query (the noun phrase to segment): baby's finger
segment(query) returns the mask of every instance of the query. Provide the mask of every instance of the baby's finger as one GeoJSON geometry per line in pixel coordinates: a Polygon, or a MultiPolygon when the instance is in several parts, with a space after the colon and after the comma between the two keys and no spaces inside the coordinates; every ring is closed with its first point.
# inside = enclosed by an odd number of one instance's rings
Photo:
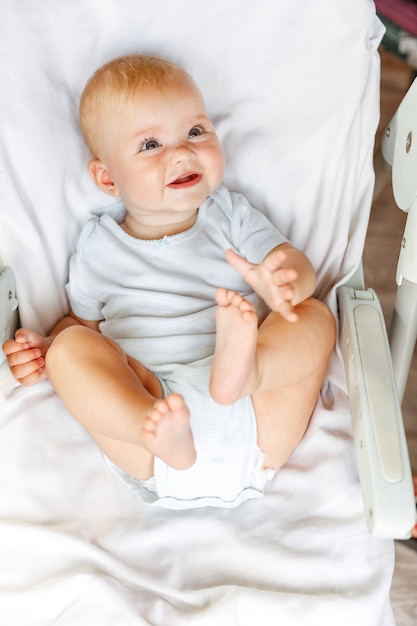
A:
{"type": "Polygon", "coordinates": [[[274,275],[277,281],[277,284],[283,285],[295,281],[298,277],[298,272],[294,269],[288,268],[283,269],[279,269],[275,271],[274,275]]]}
{"type": "Polygon", "coordinates": [[[255,266],[239,255],[233,250],[229,249],[226,253],[226,258],[229,263],[243,276],[244,276],[255,266]]]}
{"type": "Polygon", "coordinates": [[[41,347],[44,341],[44,337],[41,336],[36,332],[32,330],[24,328],[20,328],[16,333],[15,338],[16,341],[21,344],[28,344],[29,347],[41,347]]]}
{"type": "Polygon", "coordinates": [[[283,302],[290,304],[292,303],[294,296],[294,288],[289,284],[284,284],[286,285],[279,286],[277,290],[277,297],[278,295],[280,301],[283,302]]]}
{"type": "Polygon", "coordinates": [[[25,349],[29,348],[29,344],[26,344],[18,343],[14,340],[10,339],[11,340],[6,340],[3,345],[2,348],[5,354],[8,355],[12,354],[16,352],[20,352],[25,349]]]}
{"type": "Polygon", "coordinates": [[[32,362],[39,360],[42,355],[41,351],[38,348],[22,350],[21,345],[19,350],[14,352],[9,352],[7,355],[7,359],[10,367],[13,367],[32,362]]]}
{"type": "Polygon", "coordinates": [[[20,328],[16,331],[15,336],[15,341],[20,344],[24,343],[28,343],[29,344],[31,339],[30,336],[29,332],[25,329],[24,328],[20,328]]]}
{"type": "Polygon", "coordinates": [[[263,263],[268,272],[273,273],[281,269],[282,265],[287,258],[287,256],[284,250],[276,250],[271,254],[267,255],[263,261],[263,263]]]}
{"type": "Polygon", "coordinates": [[[281,307],[280,306],[279,312],[282,316],[285,319],[290,322],[294,322],[298,320],[298,316],[295,312],[293,306],[288,302],[284,302],[281,307]]]}
{"type": "Polygon", "coordinates": [[[47,377],[46,373],[45,368],[39,368],[30,374],[24,377],[25,378],[18,379],[21,385],[26,386],[30,386],[36,384],[42,380],[45,380],[47,377]]]}
{"type": "Polygon", "coordinates": [[[43,374],[45,370],[44,363],[44,359],[42,358],[33,361],[18,365],[14,366],[10,368],[14,377],[23,385],[29,385],[33,384],[38,381],[43,374]]]}

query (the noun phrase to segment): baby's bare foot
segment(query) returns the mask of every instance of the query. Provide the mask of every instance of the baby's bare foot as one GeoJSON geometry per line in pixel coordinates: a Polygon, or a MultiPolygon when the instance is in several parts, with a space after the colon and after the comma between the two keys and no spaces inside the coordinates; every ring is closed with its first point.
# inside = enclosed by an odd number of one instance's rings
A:
{"type": "Polygon", "coordinates": [[[253,305],[246,300],[236,292],[221,288],[216,291],[216,299],[218,306],[216,317],[216,342],[210,381],[210,393],[214,400],[221,404],[231,404],[248,393],[247,385],[255,365],[255,357],[258,335],[258,319],[253,305]]]}
{"type": "Polygon", "coordinates": [[[183,397],[178,394],[171,394],[165,399],[156,401],[148,413],[142,430],[143,444],[153,454],[175,469],[186,469],[192,466],[197,458],[192,433],[190,427],[190,414],[183,397]]]}

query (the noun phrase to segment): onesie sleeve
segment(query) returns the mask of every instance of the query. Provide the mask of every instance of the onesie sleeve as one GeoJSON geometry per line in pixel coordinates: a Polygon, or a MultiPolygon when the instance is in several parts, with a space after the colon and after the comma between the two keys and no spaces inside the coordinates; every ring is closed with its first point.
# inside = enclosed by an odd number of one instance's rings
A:
{"type": "Polygon", "coordinates": [[[242,194],[235,193],[231,193],[231,196],[233,208],[231,218],[232,239],[237,252],[249,261],[253,263],[260,263],[272,249],[289,241],[278,230],[263,213],[253,207],[242,194]]]}
{"type": "Polygon", "coordinates": [[[71,257],[69,267],[69,279],[66,285],[66,291],[72,311],[79,317],[86,320],[95,321],[103,320],[102,308],[104,304],[100,300],[96,287],[90,279],[91,271],[88,250],[88,244],[91,233],[94,227],[94,223],[88,222],[81,233],[75,254],[71,257]]]}

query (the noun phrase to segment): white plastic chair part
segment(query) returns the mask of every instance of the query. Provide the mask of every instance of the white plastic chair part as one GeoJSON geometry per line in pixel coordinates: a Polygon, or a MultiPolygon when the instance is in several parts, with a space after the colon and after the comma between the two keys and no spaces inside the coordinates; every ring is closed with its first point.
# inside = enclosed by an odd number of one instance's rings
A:
{"type": "Polygon", "coordinates": [[[13,336],[18,326],[18,302],[16,296],[16,286],[14,274],[11,268],[6,266],[2,266],[0,261],[0,364],[6,359],[1,347],[4,341],[13,336]]]}
{"type": "Polygon", "coordinates": [[[390,177],[392,180],[394,197],[397,204],[403,211],[408,212],[417,196],[417,183],[415,174],[417,165],[417,118],[416,114],[417,100],[417,79],[415,79],[387,127],[383,136],[380,149],[375,156],[374,162],[376,177],[374,198],[381,191],[390,177]],[[393,167],[391,171],[387,165],[393,167]]]}
{"type": "Polygon", "coordinates": [[[401,402],[403,398],[407,383],[410,368],[414,353],[417,337],[417,284],[404,279],[402,283],[397,289],[391,320],[389,335],[389,340],[393,366],[396,378],[399,397],[401,402]]]}
{"type": "MultiPolygon", "coordinates": [[[[417,199],[415,199],[407,210],[407,218],[401,245],[397,267],[396,278],[397,285],[401,286],[404,279],[417,284],[417,199]]],[[[415,175],[415,179],[413,180],[417,194],[417,176],[415,175]]],[[[415,170],[417,174],[417,161],[416,159],[415,170]]],[[[407,186],[410,187],[409,183],[407,186]]]]}
{"type": "Polygon", "coordinates": [[[343,287],[349,287],[355,290],[365,290],[365,283],[363,266],[362,262],[361,262],[350,278],[344,283],[343,287]]]}
{"type": "Polygon", "coordinates": [[[383,156],[392,167],[392,182],[394,198],[399,208],[408,214],[398,261],[396,279],[398,287],[394,305],[389,337],[393,363],[400,400],[403,397],[417,337],[417,175],[417,79],[415,79],[388,126],[383,139],[381,148],[383,156]]]}
{"type": "Polygon", "coordinates": [[[392,165],[392,178],[394,198],[397,204],[403,211],[408,212],[417,197],[417,179],[416,175],[417,167],[417,79],[415,79],[390,122],[385,133],[382,143],[382,152],[387,162],[392,165]]]}
{"type": "Polygon", "coordinates": [[[390,353],[384,318],[378,298],[373,290],[356,290],[350,287],[342,286],[338,293],[340,320],[340,334],[339,339],[344,361],[360,481],[368,529],[373,535],[403,539],[408,538],[415,521],[415,505],[411,471],[400,405],[390,353]]]}

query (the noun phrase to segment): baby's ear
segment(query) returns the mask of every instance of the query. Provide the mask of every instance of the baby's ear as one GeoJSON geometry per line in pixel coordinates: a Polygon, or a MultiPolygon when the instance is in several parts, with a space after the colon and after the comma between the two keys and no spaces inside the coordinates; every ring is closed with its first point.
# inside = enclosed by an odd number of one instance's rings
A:
{"type": "Polygon", "coordinates": [[[113,181],[109,171],[104,163],[99,159],[94,159],[89,162],[88,169],[90,174],[94,182],[99,189],[109,195],[116,196],[120,195],[113,181]]]}

